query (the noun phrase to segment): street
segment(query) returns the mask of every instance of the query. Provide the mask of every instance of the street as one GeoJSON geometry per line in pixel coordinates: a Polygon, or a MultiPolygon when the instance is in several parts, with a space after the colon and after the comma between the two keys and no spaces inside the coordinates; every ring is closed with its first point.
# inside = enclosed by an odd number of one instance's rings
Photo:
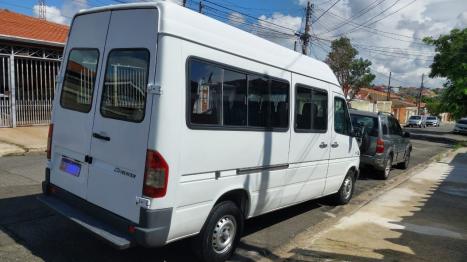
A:
{"type": "MultiPolygon", "coordinates": [[[[137,247],[122,251],[115,250],[72,223],[59,216],[52,213],[42,206],[35,198],[41,192],[40,183],[43,178],[45,155],[35,155],[4,157],[0,159],[0,211],[0,257],[2,261],[148,261],[193,261],[193,255],[190,250],[190,240],[179,241],[162,248],[152,249],[137,247]]],[[[254,261],[266,256],[271,256],[273,250],[287,243],[296,235],[337,215],[345,210],[346,206],[328,206],[325,199],[318,199],[255,218],[247,221],[244,235],[233,261],[254,261]]],[[[392,172],[390,179],[383,181],[375,179],[369,171],[363,172],[357,184],[356,192],[351,204],[358,204],[364,201],[380,190],[402,179],[407,172],[395,168],[392,172]]],[[[435,155],[448,149],[451,145],[420,140],[412,140],[413,148],[411,163],[412,167],[425,162],[435,155]]]]}

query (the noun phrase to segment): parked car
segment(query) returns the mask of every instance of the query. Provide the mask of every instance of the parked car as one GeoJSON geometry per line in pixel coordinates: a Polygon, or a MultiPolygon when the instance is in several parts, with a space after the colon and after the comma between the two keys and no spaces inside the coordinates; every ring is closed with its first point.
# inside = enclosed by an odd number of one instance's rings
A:
{"type": "Polygon", "coordinates": [[[336,77],[326,64],[283,47],[168,1],[101,7],[79,12],[73,19],[64,54],[50,128],[43,194],[38,198],[49,207],[120,249],[136,245],[151,247],[162,246],[184,238],[194,237],[194,249],[203,261],[225,261],[231,256],[241,239],[244,220],[312,199],[330,195],[337,205],[350,202],[359,171],[359,148],[352,128],[346,100],[336,77]]]}
{"type": "Polygon", "coordinates": [[[412,127],[416,126],[414,127],[425,128],[426,126],[426,117],[424,116],[416,115],[412,115],[414,116],[410,116],[408,122],[407,121],[407,126],[412,127]]]}
{"type": "Polygon", "coordinates": [[[427,116],[426,119],[426,126],[430,126],[439,127],[440,123],[440,121],[438,117],[434,116],[427,116]]]}
{"type": "Polygon", "coordinates": [[[360,148],[360,164],[361,168],[372,168],[376,170],[379,178],[386,179],[389,177],[393,164],[398,164],[399,168],[406,169],[409,165],[412,146],[409,138],[411,134],[403,131],[398,121],[390,114],[369,112],[357,110],[350,110],[351,117],[353,126],[360,127],[363,131],[360,148]]]}
{"type": "Polygon", "coordinates": [[[454,127],[454,128],[453,132],[456,133],[467,134],[467,117],[464,117],[457,121],[454,127]]]}

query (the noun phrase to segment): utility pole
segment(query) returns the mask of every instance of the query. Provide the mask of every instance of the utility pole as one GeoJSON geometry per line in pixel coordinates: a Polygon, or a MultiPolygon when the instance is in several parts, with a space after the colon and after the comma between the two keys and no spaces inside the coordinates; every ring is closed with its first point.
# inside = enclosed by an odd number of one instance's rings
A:
{"type": "Polygon", "coordinates": [[[294,51],[297,51],[297,41],[294,41],[294,51]]]}
{"type": "Polygon", "coordinates": [[[186,7],[187,0],[183,0],[183,1],[182,4],[183,2],[183,7],[186,7]]]}
{"type": "Polygon", "coordinates": [[[46,7],[45,0],[39,0],[37,1],[39,12],[39,17],[37,18],[44,20],[46,20],[46,7]]]}
{"type": "Polygon", "coordinates": [[[424,88],[423,84],[424,80],[424,74],[422,74],[422,78],[421,83],[420,91],[418,99],[418,115],[420,115],[420,111],[422,96],[423,88],[424,88]]]}
{"type": "Polygon", "coordinates": [[[199,13],[203,13],[203,11],[204,5],[202,0],[200,0],[199,5],[199,13]]]}
{"type": "Polygon", "coordinates": [[[305,21],[305,30],[304,34],[301,35],[302,45],[302,52],[304,55],[308,55],[309,46],[311,41],[311,33],[310,35],[311,29],[311,20],[313,8],[313,3],[312,5],[310,1],[308,1],[306,10],[305,21]]]}
{"type": "Polygon", "coordinates": [[[391,85],[391,80],[392,72],[390,72],[389,77],[389,79],[387,91],[387,101],[390,101],[390,93],[391,87],[390,83],[391,85]]]}

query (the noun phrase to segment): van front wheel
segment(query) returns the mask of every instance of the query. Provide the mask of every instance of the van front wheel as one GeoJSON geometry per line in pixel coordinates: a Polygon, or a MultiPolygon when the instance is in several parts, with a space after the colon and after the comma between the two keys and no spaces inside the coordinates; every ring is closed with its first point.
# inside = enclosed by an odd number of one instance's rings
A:
{"type": "Polygon", "coordinates": [[[331,196],[333,204],[338,205],[343,205],[348,203],[352,197],[354,191],[355,181],[354,173],[351,169],[347,174],[338,192],[335,194],[331,196]]]}
{"type": "Polygon", "coordinates": [[[240,239],[243,229],[243,217],[240,210],[234,202],[230,201],[225,201],[215,205],[200,233],[194,240],[194,251],[202,261],[211,262],[220,262],[229,259],[232,255],[240,239]]]}

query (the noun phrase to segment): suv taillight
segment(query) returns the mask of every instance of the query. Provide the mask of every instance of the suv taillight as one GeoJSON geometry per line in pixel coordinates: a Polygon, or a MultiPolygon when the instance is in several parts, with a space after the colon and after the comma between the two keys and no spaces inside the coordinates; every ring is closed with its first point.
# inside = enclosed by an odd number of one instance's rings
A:
{"type": "Polygon", "coordinates": [[[384,141],[380,138],[379,137],[376,141],[376,153],[384,153],[384,141]]]}
{"type": "Polygon", "coordinates": [[[46,152],[47,154],[47,159],[50,160],[51,158],[51,148],[52,144],[53,128],[53,124],[50,124],[49,127],[48,133],[47,148],[46,152]]]}
{"type": "Polygon", "coordinates": [[[146,196],[152,198],[160,198],[166,195],[168,181],[169,171],[169,166],[160,153],[156,151],[148,150],[146,158],[146,167],[144,176],[143,193],[146,196]]]}

